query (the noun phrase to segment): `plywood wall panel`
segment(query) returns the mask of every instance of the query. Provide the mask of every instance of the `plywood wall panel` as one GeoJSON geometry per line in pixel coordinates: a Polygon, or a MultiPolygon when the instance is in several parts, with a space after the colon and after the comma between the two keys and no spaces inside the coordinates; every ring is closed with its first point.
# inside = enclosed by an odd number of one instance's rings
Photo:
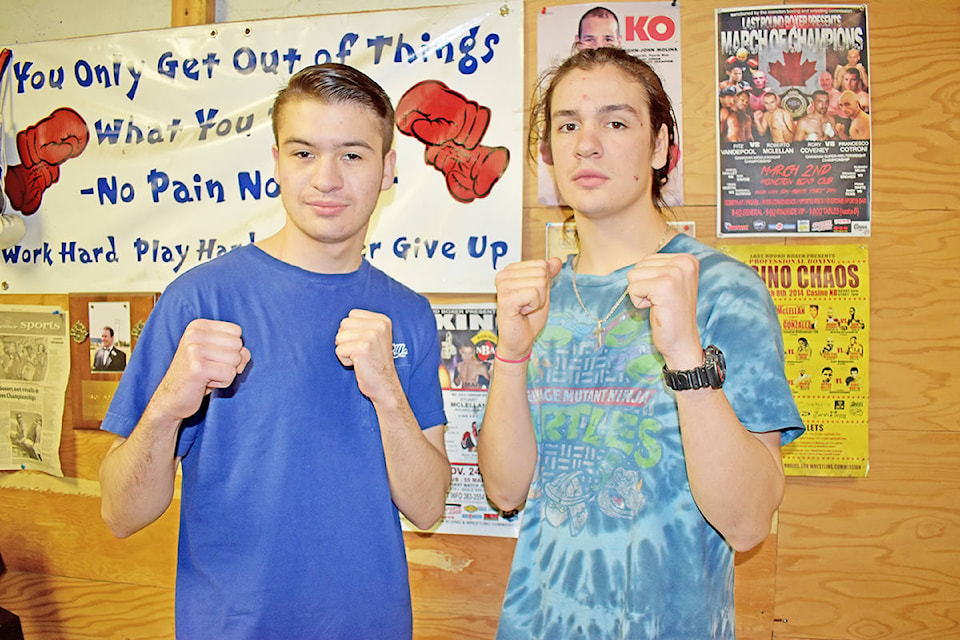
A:
{"type": "Polygon", "coordinates": [[[870,476],[865,479],[792,479],[782,510],[776,597],[776,616],[788,621],[777,625],[776,638],[816,637],[823,638],[936,640],[960,637],[960,556],[956,546],[960,537],[960,470],[960,442],[955,434],[940,432],[878,432],[871,434],[872,462],[870,476]]]}
{"type": "Polygon", "coordinates": [[[20,617],[24,637],[33,640],[171,640],[174,636],[174,590],[170,588],[141,586],[109,581],[92,581],[47,574],[12,571],[0,579],[0,604],[20,617]]]}

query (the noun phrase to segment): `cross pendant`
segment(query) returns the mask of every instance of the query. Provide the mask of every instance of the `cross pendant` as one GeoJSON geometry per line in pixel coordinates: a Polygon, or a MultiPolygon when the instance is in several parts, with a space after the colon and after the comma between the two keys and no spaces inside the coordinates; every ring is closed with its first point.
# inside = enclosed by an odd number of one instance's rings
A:
{"type": "Polygon", "coordinates": [[[597,336],[597,348],[600,349],[603,347],[603,338],[604,338],[602,326],[602,321],[597,321],[597,327],[595,332],[597,336]]]}

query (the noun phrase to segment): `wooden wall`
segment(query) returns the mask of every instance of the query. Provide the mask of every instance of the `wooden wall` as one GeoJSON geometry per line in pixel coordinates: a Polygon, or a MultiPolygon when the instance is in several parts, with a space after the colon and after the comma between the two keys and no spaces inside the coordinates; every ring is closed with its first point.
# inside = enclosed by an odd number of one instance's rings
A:
{"type": "MultiPolygon", "coordinates": [[[[871,264],[871,472],[866,479],[790,479],[776,532],[757,549],[737,557],[738,632],[741,639],[817,640],[929,640],[960,637],[960,389],[951,377],[960,355],[960,277],[953,268],[960,254],[960,7],[956,0],[869,1],[870,56],[873,117],[873,236],[861,242],[869,247],[871,264]]],[[[112,436],[90,431],[74,431],[68,407],[61,446],[64,481],[31,472],[0,473],[0,549],[9,571],[0,581],[0,605],[20,615],[28,639],[171,638],[177,516],[174,509],[149,528],[124,541],[113,539],[100,520],[97,468],[112,436]]],[[[514,541],[470,536],[406,534],[418,639],[492,639],[514,541]]],[[[715,187],[713,10],[722,4],[708,0],[681,0],[686,206],[676,211],[679,219],[696,221],[699,238],[714,245],[715,187]]],[[[561,211],[536,206],[535,181],[529,174],[524,195],[524,252],[527,258],[541,255],[543,222],[562,219],[561,211]]],[[[533,81],[537,3],[526,2],[527,86],[533,81]]],[[[65,296],[0,296],[0,303],[66,303],[65,296]]],[[[176,0],[173,16],[184,9],[206,17],[210,3],[176,0]]]]}

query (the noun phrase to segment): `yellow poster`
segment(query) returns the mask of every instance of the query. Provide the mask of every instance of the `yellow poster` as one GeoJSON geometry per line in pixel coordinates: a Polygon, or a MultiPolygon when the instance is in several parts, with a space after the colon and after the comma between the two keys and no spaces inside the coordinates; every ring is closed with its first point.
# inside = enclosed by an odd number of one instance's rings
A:
{"type": "Polygon", "coordinates": [[[783,448],[785,474],[794,476],[865,477],[869,468],[868,444],[869,392],[869,271],[867,247],[855,245],[812,246],[744,245],[720,247],[723,251],[754,268],[766,284],[777,307],[785,344],[785,371],[807,430],[804,436],[783,448]]]}

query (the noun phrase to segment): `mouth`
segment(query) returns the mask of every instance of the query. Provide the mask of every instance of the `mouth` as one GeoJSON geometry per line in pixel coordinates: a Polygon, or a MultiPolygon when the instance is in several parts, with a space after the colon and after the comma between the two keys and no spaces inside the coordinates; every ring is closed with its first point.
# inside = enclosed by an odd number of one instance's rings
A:
{"type": "Polygon", "coordinates": [[[306,203],[308,207],[316,213],[323,216],[330,216],[338,214],[348,207],[347,203],[326,201],[310,201],[306,203]]]}
{"type": "Polygon", "coordinates": [[[590,169],[582,169],[575,172],[572,176],[573,183],[581,187],[588,188],[596,187],[605,183],[609,179],[606,175],[599,171],[590,169]]]}

